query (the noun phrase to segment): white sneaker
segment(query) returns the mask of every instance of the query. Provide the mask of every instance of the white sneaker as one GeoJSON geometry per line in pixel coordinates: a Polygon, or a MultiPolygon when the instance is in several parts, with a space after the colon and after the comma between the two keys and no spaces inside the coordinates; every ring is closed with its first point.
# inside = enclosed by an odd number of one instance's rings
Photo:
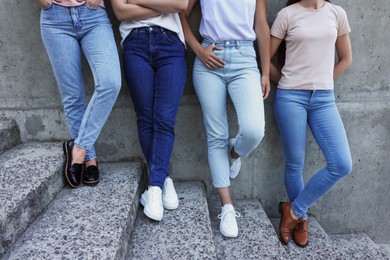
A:
{"type": "Polygon", "coordinates": [[[241,158],[234,159],[232,158],[230,153],[235,141],[235,138],[230,138],[228,144],[228,152],[229,156],[230,168],[229,177],[232,179],[236,178],[239,173],[241,166],[241,158]]]}
{"type": "Polygon", "coordinates": [[[237,224],[236,217],[240,217],[240,213],[236,212],[234,209],[233,205],[229,204],[225,204],[222,208],[222,212],[218,216],[219,219],[221,219],[220,226],[220,231],[223,236],[228,237],[237,237],[238,235],[238,228],[237,224]]]}
{"type": "Polygon", "coordinates": [[[163,217],[162,191],[161,188],[157,186],[151,186],[141,195],[140,202],[144,207],[143,211],[146,216],[152,219],[157,221],[161,221],[163,217]]]}
{"type": "Polygon", "coordinates": [[[179,202],[177,194],[174,187],[173,180],[169,177],[168,176],[165,180],[163,190],[162,199],[163,207],[170,210],[177,209],[179,205],[179,202]]]}

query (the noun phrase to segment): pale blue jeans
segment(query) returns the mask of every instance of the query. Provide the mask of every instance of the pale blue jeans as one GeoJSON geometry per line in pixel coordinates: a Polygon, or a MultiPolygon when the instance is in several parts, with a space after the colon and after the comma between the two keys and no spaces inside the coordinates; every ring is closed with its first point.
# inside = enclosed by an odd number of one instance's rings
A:
{"type": "Polygon", "coordinates": [[[121,74],[118,53],[111,25],[104,8],[89,8],[85,4],[77,7],[68,7],[52,4],[50,7],[41,11],[41,36],[52,66],[59,90],[61,94],[64,111],[69,131],[77,146],[87,150],[85,160],[90,160],[96,158],[94,145],[111,111],[121,87],[121,74]],[[94,92],[86,108],[85,84],[83,79],[81,57],[83,51],[93,74],[95,86],[94,92]]]}
{"type": "Polygon", "coordinates": [[[214,187],[219,188],[230,187],[229,172],[228,142],[229,134],[227,115],[227,95],[229,94],[237,114],[239,130],[235,137],[234,149],[241,157],[245,157],[258,146],[264,135],[265,122],[264,117],[264,109],[260,75],[256,59],[256,53],[254,49],[252,41],[229,41],[213,43],[205,40],[201,45],[206,46],[213,44],[218,45],[224,49],[214,51],[225,63],[224,68],[210,70],[203,64],[199,58],[195,59],[193,74],[193,83],[202,108],[204,123],[207,132],[208,152],[208,159],[214,187]]]}

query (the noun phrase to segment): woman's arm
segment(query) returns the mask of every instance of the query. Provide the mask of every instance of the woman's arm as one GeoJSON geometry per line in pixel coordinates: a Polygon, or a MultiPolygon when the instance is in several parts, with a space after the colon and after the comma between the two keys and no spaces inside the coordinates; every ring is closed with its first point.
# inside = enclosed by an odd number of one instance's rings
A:
{"type": "Polygon", "coordinates": [[[262,78],[261,80],[263,93],[263,97],[265,100],[268,96],[270,91],[270,82],[269,78],[270,70],[270,32],[268,24],[266,17],[266,0],[257,0],[256,2],[255,23],[254,28],[257,36],[258,48],[260,53],[260,57],[262,70],[262,78]]]}
{"type": "Polygon", "coordinates": [[[189,2],[188,0],[127,0],[128,4],[133,4],[147,8],[149,8],[157,11],[163,13],[173,13],[182,12],[186,10],[189,2]]]}
{"type": "Polygon", "coordinates": [[[279,47],[283,40],[273,36],[271,36],[270,59],[271,57],[270,70],[270,75],[271,79],[274,83],[278,83],[281,77],[281,73],[279,69],[272,63],[272,60],[276,53],[279,47]]]}
{"type": "Polygon", "coordinates": [[[215,49],[221,50],[222,48],[218,46],[213,46],[211,45],[205,48],[203,47],[195,37],[188,23],[188,17],[192,10],[197,0],[189,0],[189,4],[186,11],[180,13],[180,17],[185,37],[187,43],[190,47],[205,65],[209,69],[221,68],[224,66],[224,62],[216,55],[212,52],[214,48],[215,49]]]}
{"type": "Polygon", "coordinates": [[[338,57],[338,61],[335,66],[334,71],[334,79],[335,79],[339,76],[351,65],[352,61],[352,51],[349,33],[343,35],[338,37],[336,41],[336,49],[338,57]]]}
{"type": "Polygon", "coordinates": [[[125,0],[111,0],[112,7],[116,16],[119,21],[132,20],[138,20],[145,19],[158,16],[162,13],[149,8],[127,3],[127,1],[125,0]]]}

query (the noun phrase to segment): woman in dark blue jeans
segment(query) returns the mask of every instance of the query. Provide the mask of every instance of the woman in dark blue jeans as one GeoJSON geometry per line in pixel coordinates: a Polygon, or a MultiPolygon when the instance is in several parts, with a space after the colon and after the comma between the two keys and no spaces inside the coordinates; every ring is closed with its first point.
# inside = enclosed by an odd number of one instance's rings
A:
{"type": "Polygon", "coordinates": [[[140,201],[144,208],[145,215],[154,220],[160,221],[163,216],[163,209],[176,209],[179,203],[172,180],[169,176],[168,169],[174,142],[174,128],[176,116],[186,79],[186,67],[184,37],[179,17],[178,12],[185,10],[188,4],[188,0],[168,0],[164,1],[144,0],[138,0],[136,5],[133,0],[113,0],[112,5],[117,18],[121,21],[120,30],[123,39],[122,43],[123,51],[123,68],[125,77],[134,105],[137,117],[138,134],[141,147],[148,164],[150,175],[148,188],[142,195],[140,201]]]}

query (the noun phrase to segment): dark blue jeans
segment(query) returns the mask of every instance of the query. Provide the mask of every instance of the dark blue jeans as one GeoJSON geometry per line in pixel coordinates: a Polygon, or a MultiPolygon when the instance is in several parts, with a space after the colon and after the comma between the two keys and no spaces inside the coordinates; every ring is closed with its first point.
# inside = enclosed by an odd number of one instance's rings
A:
{"type": "Polygon", "coordinates": [[[171,155],[174,143],[174,127],[178,108],[183,91],[186,79],[186,63],[184,46],[178,37],[176,33],[164,29],[157,26],[133,29],[126,39],[123,44],[123,66],[125,78],[134,104],[137,118],[138,134],[141,147],[148,164],[150,173],[149,185],[153,185],[163,187],[165,179],[168,175],[168,169],[171,155]]]}

